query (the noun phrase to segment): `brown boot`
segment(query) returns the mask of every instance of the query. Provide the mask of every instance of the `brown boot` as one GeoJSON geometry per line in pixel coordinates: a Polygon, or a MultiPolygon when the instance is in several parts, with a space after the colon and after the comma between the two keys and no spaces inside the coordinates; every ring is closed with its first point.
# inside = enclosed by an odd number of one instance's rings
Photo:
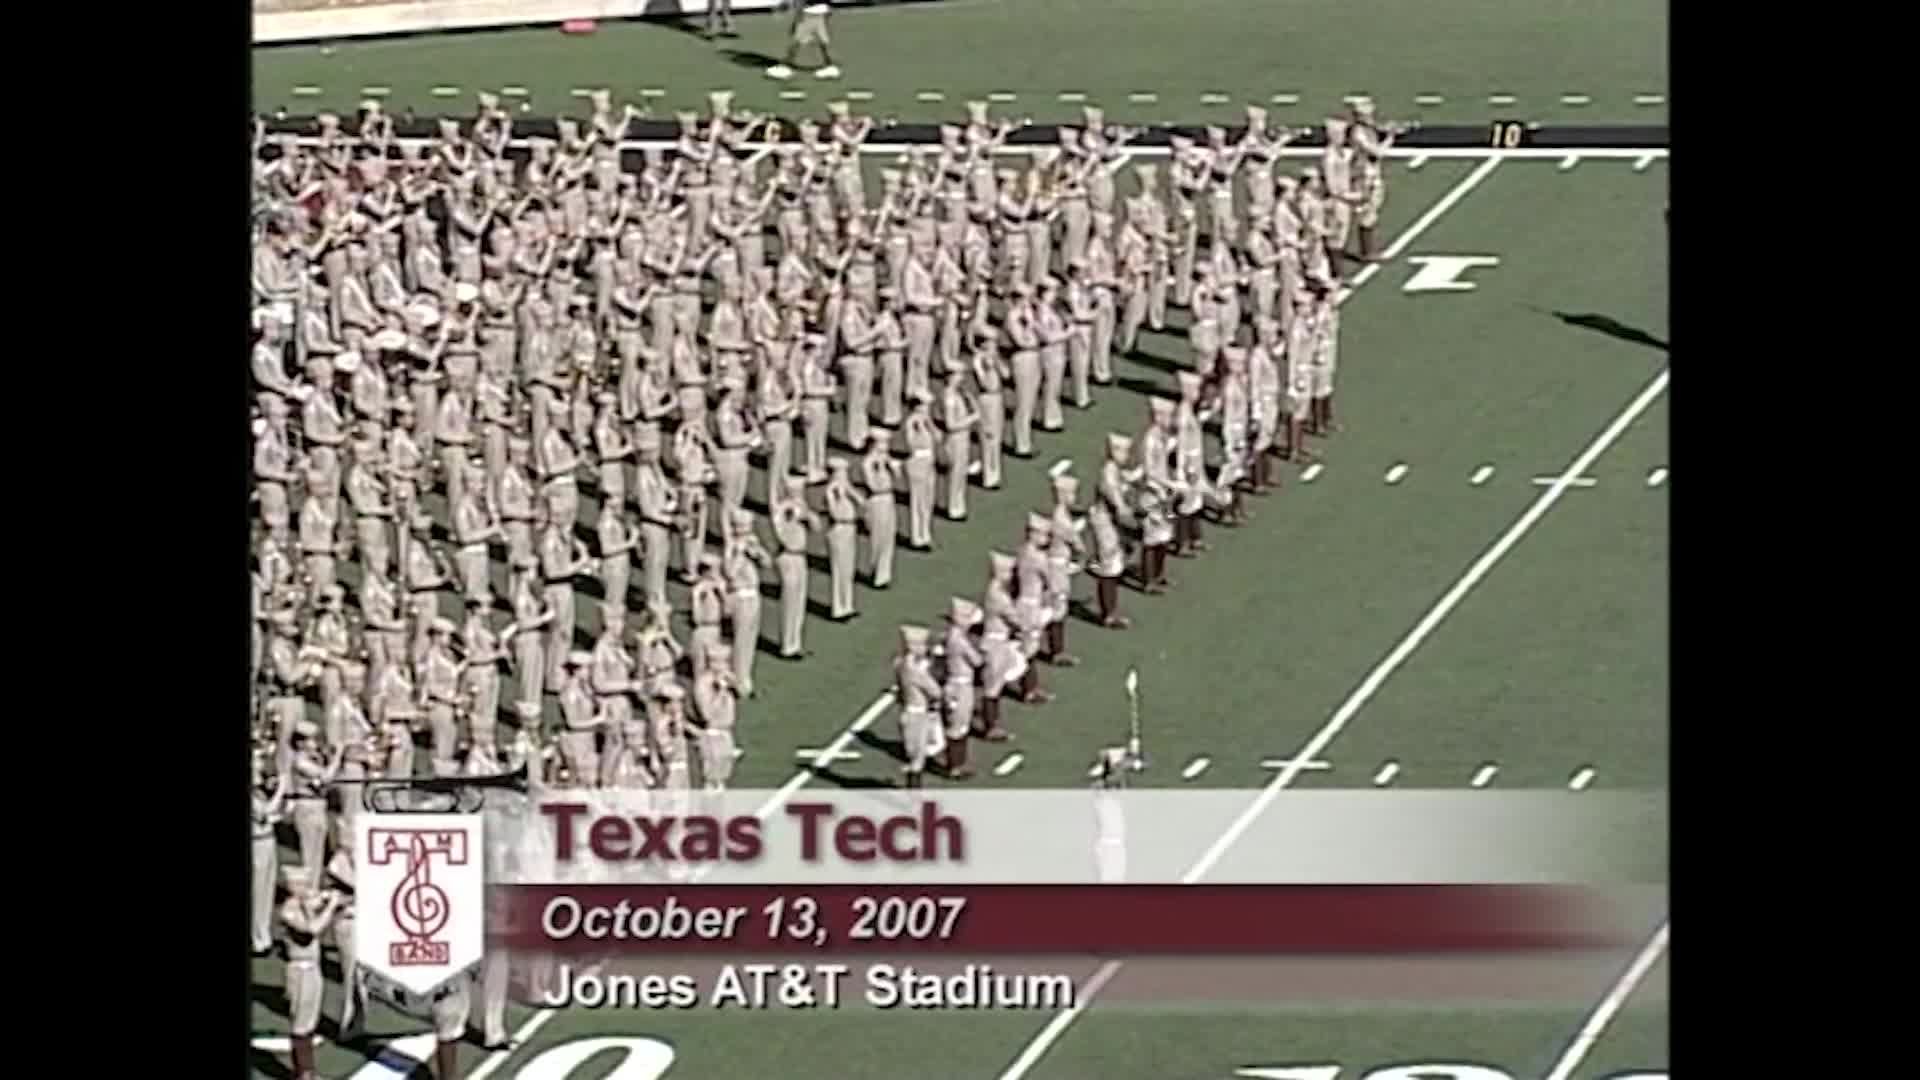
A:
{"type": "Polygon", "coordinates": [[[290,1041],[289,1053],[294,1080],[313,1080],[316,1076],[312,1035],[307,1036],[294,1036],[290,1041]]]}
{"type": "Polygon", "coordinates": [[[1188,518],[1188,542],[1190,549],[1196,552],[1208,550],[1209,546],[1203,537],[1203,523],[1200,515],[1196,513],[1188,518]]]}
{"type": "Polygon", "coordinates": [[[968,762],[969,753],[967,736],[963,735],[957,739],[950,739],[946,746],[945,769],[948,778],[954,780],[967,780],[976,774],[968,762]]]}
{"type": "Polygon", "coordinates": [[[1359,225],[1357,229],[1360,258],[1362,262],[1373,262],[1377,261],[1375,253],[1376,229],[1359,225]]]}
{"type": "Polygon", "coordinates": [[[1006,742],[1013,738],[1012,734],[1000,725],[1000,710],[1001,700],[996,697],[982,703],[981,708],[982,725],[977,732],[980,738],[990,742],[1006,742]]]}
{"type": "Polygon", "coordinates": [[[1334,418],[1334,407],[1333,396],[1331,393],[1319,400],[1322,409],[1321,416],[1322,431],[1327,434],[1337,433],[1344,429],[1334,418]]]}
{"type": "Polygon", "coordinates": [[[1072,667],[1079,664],[1079,659],[1066,651],[1066,622],[1062,620],[1048,625],[1047,632],[1050,662],[1056,667],[1072,667]]]}
{"type": "Polygon", "coordinates": [[[1040,686],[1038,669],[1030,664],[1022,679],[1021,702],[1028,705],[1040,705],[1053,701],[1053,696],[1051,692],[1040,686]]]}
{"type": "Polygon", "coordinates": [[[438,1042],[435,1051],[435,1080],[455,1080],[461,1075],[458,1065],[458,1044],[454,1042],[438,1042]]]}

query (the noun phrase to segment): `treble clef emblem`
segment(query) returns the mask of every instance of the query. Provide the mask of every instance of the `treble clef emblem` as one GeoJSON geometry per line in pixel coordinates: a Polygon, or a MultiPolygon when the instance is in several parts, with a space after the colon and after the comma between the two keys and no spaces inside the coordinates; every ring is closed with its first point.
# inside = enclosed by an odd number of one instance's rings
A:
{"type": "Polygon", "coordinates": [[[407,873],[391,897],[390,909],[396,927],[416,942],[431,938],[444,928],[449,917],[450,909],[446,892],[433,883],[431,875],[431,851],[424,835],[415,834],[407,854],[407,873]]]}

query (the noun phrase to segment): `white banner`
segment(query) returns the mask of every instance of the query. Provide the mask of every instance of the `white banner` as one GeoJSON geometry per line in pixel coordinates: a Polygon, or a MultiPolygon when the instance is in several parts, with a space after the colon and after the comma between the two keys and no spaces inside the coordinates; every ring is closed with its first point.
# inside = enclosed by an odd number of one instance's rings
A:
{"type": "Polygon", "coordinates": [[[355,955],[360,964],[414,994],[427,994],[478,961],[483,952],[486,909],[485,831],[481,814],[362,814],[356,816],[355,955]]]}
{"type": "Polygon", "coordinates": [[[1254,791],[958,791],[919,796],[903,791],[820,791],[776,803],[769,792],[655,794],[599,789],[550,792],[490,816],[490,880],[495,884],[669,883],[697,878],[702,884],[1076,884],[1118,879],[1137,884],[1596,884],[1666,880],[1666,816],[1663,796],[1627,792],[1396,790],[1286,790],[1265,801],[1254,791]]]}
{"type": "MultiPolygon", "coordinates": [[[[308,0],[255,0],[253,14],[253,42],[260,44],[502,26],[553,24],[579,19],[621,19],[705,14],[710,0],[404,0],[400,2],[327,4],[308,0]]],[[[736,12],[766,11],[778,7],[777,0],[733,0],[736,12]]]]}

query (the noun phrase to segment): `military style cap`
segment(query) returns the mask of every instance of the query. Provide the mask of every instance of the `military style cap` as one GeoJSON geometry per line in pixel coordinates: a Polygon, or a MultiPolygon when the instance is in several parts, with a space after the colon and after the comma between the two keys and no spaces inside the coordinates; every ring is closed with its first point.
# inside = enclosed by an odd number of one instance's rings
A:
{"type": "Polygon", "coordinates": [[[387,350],[396,350],[404,348],[407,344],[407,336],[403,331],[390,328],[381,331],[373,336],[372,343],[379,348],[387,350]]]}
{"type": "Polygon", "coordinates": [[[454,287],[454,296],[457,302],[468,303],[477,300],[480,294],[478,287],[471,283],[461,282],[454,287]]]}
{"type": "Polygon", "coordinates": [[[743,508],[736,508],[728,512],[728,522],[735,533],[744,533],[750,531],[753,526],[753,513],[743,508]]]}
{"type": "Polygon", "coordinates": [[[1329,140],[1333,141],[1343,137],[1350,125],[1346,120],[1330,117],[1324,121],[1324,128],[1329,140]]]}
{"type": "Polygon", "coordinates": [[[575,650],[569,653],[565,660],[565,666],[575,668],[587,666],[591,663],[591,654],[585,651],[575,650]]]}
{"type": "Polygon", "coordinates": [[[1263,107],[1256,105],[1248,105],[1245,110],[1245,114],[1249,128],[1256,130],[1264,129],[1268,116],[1267,110],[1263,107]]]}
{"type": "Polygon", "coordinates": [[[352,374],[357,371],[363,359],[357,350],[344,350],[334,356],[332,366],[335,371],[342,374],[352,374]]]}
{"type": "Polygon", "coordinates": [[[1355,115],[1364,118],[1371,118],[1375,113],[1375,103],[1371,98],[1363,97],[1352,102],[1351,109],[1355,115]]]}
{"type": "Polygon", "coordinates": [[[1175,410],[1175,404],[1172,400],[1155,397],[1149,401],[1150,414],[1156,422],[1165,423],[1173,418],[1175,410]]]}
{"type": "Polygon", "coordinates": [[[850,106],[848,102],[843,100],[836,100],[828,103],[827,107],[830,114],[837,118],[845,119],[850,116],[850,106]]]}
{"type": "Polygon", "coordinates": [[[903,647],[908,651],[922,651],[927,647],[928,633],[927,628],[911,625],[901,625],[900,630],[900,639],[903,647]]]}
{"type": "Polygon", "coordinates": [[[835,456],[830,457],[827,464],[831,472],[838,474],[843,474],[847,472],[850,467],[850,463],[844,458],[835,456]]]}
{"type": "Polygon", "coordinates": [[[1178,134],[1170,136],[1170,146],[1177,153],[1184,153],[1191,150],[1195,147],[1195,142],[1191,137],[1178,134]]]}
{"type": "Polygon", "coordinates": [[[1084,126],[1089,129],[1098,130],[1104,125],[1104,111],[1100,106],[1083,106],[1083,114],[1084,126]]]}
{"type": "Polygon", "coordinates": [[[684,127],[691,127],[697,124],[699,118],[697,113],[692,110],[682,110],[675,113],[675,118],[678,123],[684,127]]]}
{"type": "Polygon", "coordinates": [[[308,868],[303,865],[285,866],[281,871],[281,879],[286,888],[291,891],[303,888],[311,885],[313,880],[312,875],[308,868]]]}
{"type": "Polygon", "coordinates": [[[1079,487],[1079,479],[1071,475],[1062,475],[1053,478],[1052,487],[1055,493],[1066,501],[1071,503],[1077,495],[1079,487]]]}
{"type": "Polygon", "coordinates": [[[970,123],[984,125],[988,122],[989,102],[977,100],[971,100],[966,103],[966,109],[970,123]]]}
{"type": "Polygon", "coordinates": [[[452,634],[456,628],[452,620],[444,617],[436,617],[430,625],[430,631],[435,634],[446,635],[452,634]]]}
{"type": "Polygon", "coordinates": [[[1025,527],[1027,532],[1032,535],[1043,536],[1050,535],[1052,531],[1052,522],[1048,517],[1035,513],[1030,513],[1027,518],[1025,527]]]}
{"type": "Polygon", "coordinates": [[[675,680],[670,675],[659,680],[654,687],[652,696],[656,699],[667,701],[679,701],[685,698],[684,688],[675,680]]]}
{"type": "Polygon", "coordinates": [[[341,585],[333,584],[323,589],[318,597],[318,601],[321,606],[327,608],[339,607],[343,604],[345,596],[345,589],[341,585]]]}
{"type": "Polygon", "coordinates": [[[1014,556],[997,551],[991,551],[989,555],[990,573],[993,578],[998,579],[1010,576],[1017,565],[1017,561],[1014,556]]]}
{"type": "Polygon", "coordinates": [[[806,479],[803,475],[795,474],[790,474],[783,478],[784,488],[790,493],[803,493],[806,485],[806,479]]]}
{"type": "Polygon", "coordinates": [[[894,429],[881,425],[875,424],[869,426],[870,440],[870,445],[875,449],[884,453],[895,434],[894,429]]]}
{"type": "Polygon", "coordinates": [[[983,613],[977,604],[966,598],[951,597],[948,615],[948,620],[962,627],[971,627],[982,621],[983,613]]]}
{"type": "Polygon", "coordinates": [[[319,727],[311,721],[302,720],[294,725],[293,738],[312,740],[317,738],[320,733],[319,727]]]}
{"type": "Polygon", "coordinates": [[[1151,163],[1140,163],[1135,166],[1134,171],[1137,178],[1144,188],[1152,188],[1157,180],[1157,166],[1151,163]]]}
{"type": "Polygon", "coordinates": [[[1079,148],[1081,132],[1075,127],[1062,127],[1058,129],[1059,144],[1064,148],[1071,150],[1079,148]]]}
{"type": "Polygon", "coordinates": [[[1183,397],[1191,398],[1197,396],[1205,382],[1197,372],[1182,370],[1177,373],[1177,378],[1183,397]]]}

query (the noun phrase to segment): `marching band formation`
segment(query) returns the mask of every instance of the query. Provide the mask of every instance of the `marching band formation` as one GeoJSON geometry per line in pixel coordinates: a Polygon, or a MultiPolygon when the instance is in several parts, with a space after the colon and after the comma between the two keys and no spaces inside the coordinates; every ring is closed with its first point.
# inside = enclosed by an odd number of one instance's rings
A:
{"type": "Polygon", "coordinates": [[[952,601],[944,632],[905,626],[894,666],[910,787],[936,759],[946,776],[968,776],[968,738],[1008,739],[1001,700],[1046,701],[1039,664],[1064,664],[1071,576],[1087,573],[1101,625],[1121,629],[1120,581],[1130,573],[1148,593],[1167,588],[1167,557],[1203,549],[1202,517],[1237,523],[1243,495],[1278,486],[1274,459],[1306,460],[1309,436],[1332,432],[1341,271],[1376,254],[1385,152],[1396,133],[1363,101],[1327,124],[1318,164],[1285,175],[1279,151],[1298,135],[1249,107],[1244,133],[1174,138],[1165,166],[1135,161],[1137,131],[1109,125],[1096,107],[1019,169],[985,103],[869,178],[861,166],[875,122],[836,102],[826,123],[800,121],[797,141],[716,93],[710,117],[682,114],[677,142],[644,150],[638,172],[623,168],[624,114],[601,93],[587,121],[559,120],[556,138],[515,139],[512,116],[487,94],[471,121],[440,120],[437,140],[401,140],[375,102],[350,130],[330,115],[307,137],[255,135],[254,495],[260,528],[254,570],[256,950],[273,944],[274,824],[289,816],[300,841],[287,926],[319,926],[323,875],[343,876],[359,782],[384,777],[500,774],[524,765],[545,785],[723,788],[734,769],[738,704],[753,695],[764,575],[778,578],[778,655],[804,657],[809,545],[824,532],[833,619],[857,613],[856,579],[881,590],[893,579],[896,543],[931,550],[937,514],[964,520],[971,486],[1000,488],[1004,455],[1032,456],[1034,429],[1060,430],[1174,306],[1191,313],[1178,399],[1153,398],[1142,431],[1109,435],[1097,479],[1061,475],[1014,553],[991,552],[982,596],[952,601]],[[581,643],[580,592],[601,598],[598,638],[581,643]],[[670,573],[689,585],[682,642],[666,587],[670,573]],[[597,517],[581,513],[582,484],[598,499],[597,517]]]}

